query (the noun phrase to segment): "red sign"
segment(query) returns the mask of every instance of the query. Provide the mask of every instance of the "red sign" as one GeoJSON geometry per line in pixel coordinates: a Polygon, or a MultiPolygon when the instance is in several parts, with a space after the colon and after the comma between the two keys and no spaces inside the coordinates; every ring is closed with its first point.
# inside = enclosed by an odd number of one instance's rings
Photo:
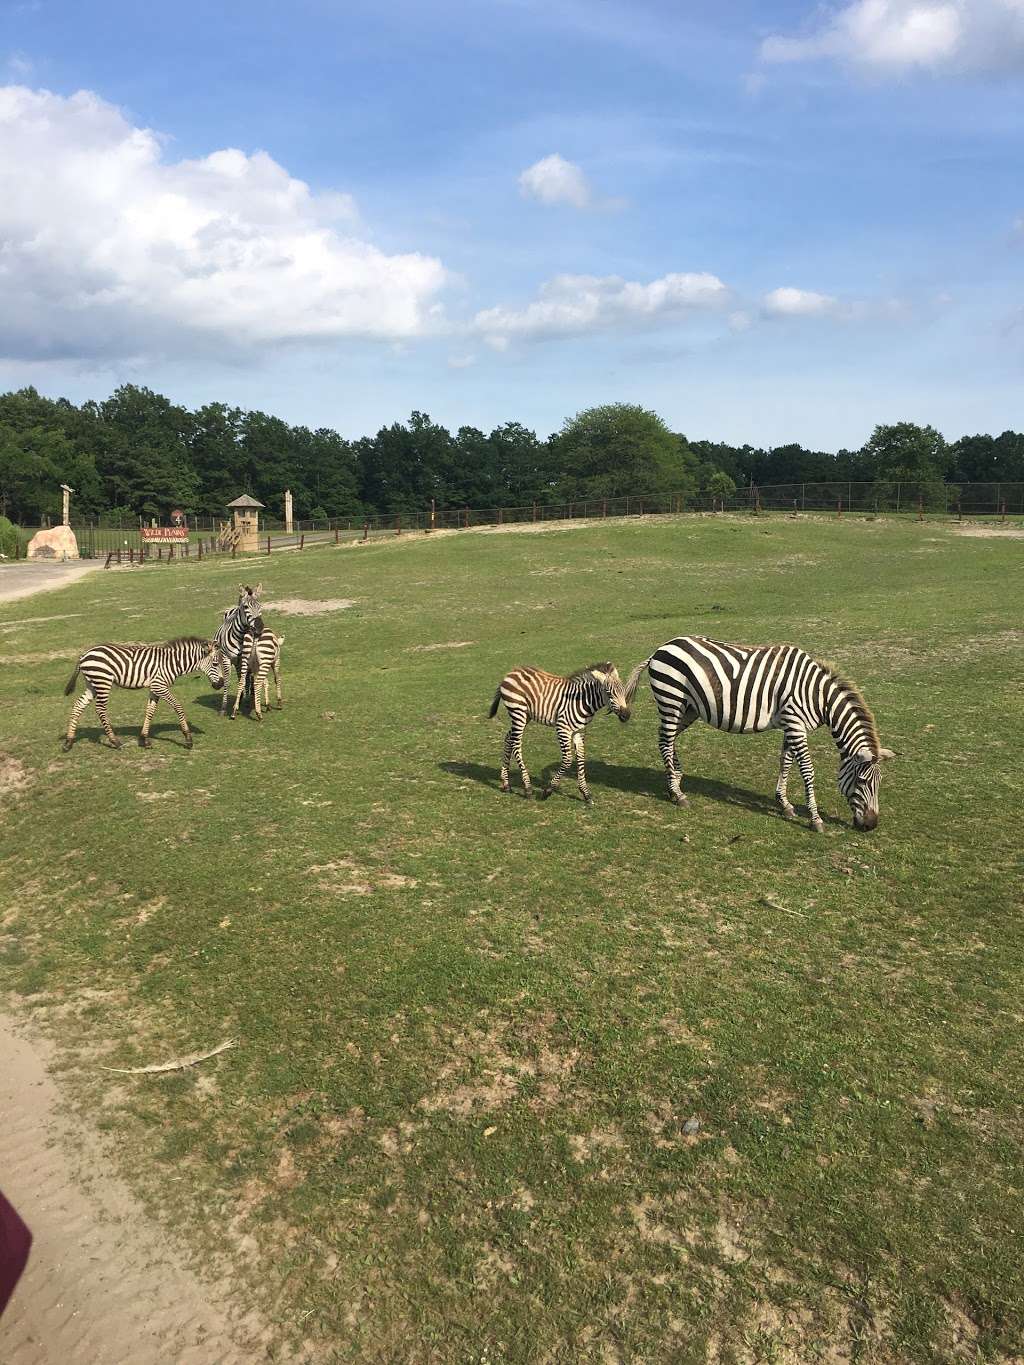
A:
{"type": "Polygon", "coordinates": [[[143,541],[188,541],[188,531],[186,527],[172,527],[141,527],[141,536],[143,541]]]}

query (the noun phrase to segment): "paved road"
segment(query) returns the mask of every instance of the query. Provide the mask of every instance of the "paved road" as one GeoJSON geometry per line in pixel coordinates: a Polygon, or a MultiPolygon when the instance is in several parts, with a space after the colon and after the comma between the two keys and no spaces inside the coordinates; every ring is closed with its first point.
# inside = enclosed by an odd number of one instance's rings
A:
{"type": "Polygon", "coordinates": [[[102,567],[103,560],[52,563],[41,561],[20,561],[16,563],[0,564],[0,602],[8,602],[65,586],[75,581],[83,575],[102,567]]]}

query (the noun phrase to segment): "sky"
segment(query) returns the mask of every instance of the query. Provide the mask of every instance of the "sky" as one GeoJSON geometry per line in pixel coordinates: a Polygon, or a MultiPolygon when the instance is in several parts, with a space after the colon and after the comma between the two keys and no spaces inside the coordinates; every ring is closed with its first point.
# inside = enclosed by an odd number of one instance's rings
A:
{"type": "Polygon", "coordinates": [[[0,390],[32,384],[47,395],[101,399],[122,382],[146,384],[191,407],[218,400],[358,437],[420,409],[452,428],[520,420],[544,437],[581,408],[605,401],[642,403],[691,438],[836,449],[861,445],[876,422],[928,421],[948,435],[1024,428],[1024,0],[721,0],[717,6],[656,0],[224,0],[167,6],[87,0],[0,0],[0,390]]]}

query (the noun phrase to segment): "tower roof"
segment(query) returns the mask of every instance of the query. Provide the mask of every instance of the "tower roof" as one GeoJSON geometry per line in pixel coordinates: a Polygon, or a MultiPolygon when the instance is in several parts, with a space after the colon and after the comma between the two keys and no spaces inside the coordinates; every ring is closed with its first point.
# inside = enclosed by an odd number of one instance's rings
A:
{"type": "Polygon", "coordinates": [[[245,494],[227,504],[228,509],[263,509],[265,505],[246,494],[245,494]]]}

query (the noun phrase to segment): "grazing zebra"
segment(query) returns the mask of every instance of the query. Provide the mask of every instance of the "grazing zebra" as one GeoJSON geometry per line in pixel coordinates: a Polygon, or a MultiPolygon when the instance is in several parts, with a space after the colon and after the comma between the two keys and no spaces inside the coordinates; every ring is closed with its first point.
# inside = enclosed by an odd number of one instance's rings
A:
{"type": "Polygon", "coordinates": [[[166,700],[176,714],[188,748],[192,748],[193,740],[185,714],[169,688],[181,674],[202,671],[217,690],[225,686],[226,666],[214,641],[195,637],[182,637],[157,645],[99,644],[83,652],[65,690],[66,697],[72,694],[80,672],[88,685],[73,706],[62,748],[66,751],[71,749],[80,717],[90,702],[94,700],[101,724],[111,745],[116,748],[122,747],[109,722],[107,704],[111,688],[149,689],[149,697],[139,738],[140,745],[150,748],[149,730],[153,714],[159,701],[166,700]]]}
{"type": "MultiPolygon", "coordinates": [[[[216,633],[215,640],[218,648],[225,658],[227,673],[233,666],[237,673],[241,674],[242,659],[247,637],[260,635],[263,629],[262,612],[262,582],[254,587],[240,584],[238,605],[224,613],[222,622],[216,633]]],[[[227,708],[227,690],[225,686],[220,715],[225,716],[227,708]]]]}
{"type": "Polygon", "coordinates": [[[840,753],[839,788],[851,807],[855,827],[871,831],[878,824],[879,759],[894,757],[891,750],[882,749],[873,715],[855,685],[792,645],[748,647],[697,637],[679,637],[664,644],[630,674],[624,693],[631,702],[641,675],[646,667],[660,715],[659,746],[668,776],[671,800],[685,806],[675,745],[677,734],[698,719],[732,733],[749,733],[781,728],[783,739],[776,798],[786,819],[796,818],[787,796],[788,773],[795,758],[803,777],[812,828],[819,833],[823,828],[814,793],[814,775],[807,744],[807,733],[827,724],[840,753]]]}
{"type": "Polygon", "coordinates": [[[514,757],[521,773],[526,796],[532,796],[531,780],[522,755],[522,736],[527,723],[532,720],[555,728],[562,756],[561,764],[540,796],[544,800],[556,789],[576,758],[578,787],[585,802],[592,802],[585,775],[584,729],[591,719],[605,706],[623,722],[629,720],[630,710],[620,677],[611,662],[603,662],[581,669],[566,677],[552,674],[530,667],[515,668],[503,678],[495,694],[489,713],[492,718],[503,701],[512,724],[505,738],[501,775],[501,791],[510,792],[509,769],[510,757],[514,757]]]}
{"type": "Polygon", "coordinates": [[[277,709],[282,709],[283,702],[280,675],[280,657],[284,636],[265,630],[258,636],[247,636],[243,653],[238,688],[231,719],[236,718],[243,693],[248,685],[251,691],[254,715],[257,720],[262,720],[259,695],[261,684],[263,691],[263,707],[269,710],[269,674],[273,674],[276,689],[277,709]]]}

